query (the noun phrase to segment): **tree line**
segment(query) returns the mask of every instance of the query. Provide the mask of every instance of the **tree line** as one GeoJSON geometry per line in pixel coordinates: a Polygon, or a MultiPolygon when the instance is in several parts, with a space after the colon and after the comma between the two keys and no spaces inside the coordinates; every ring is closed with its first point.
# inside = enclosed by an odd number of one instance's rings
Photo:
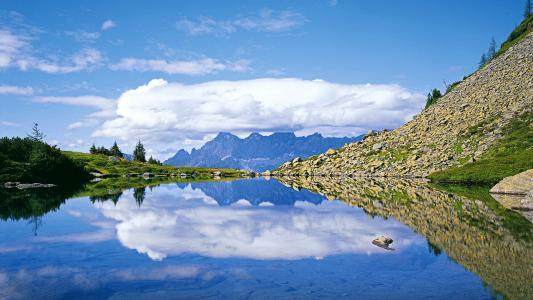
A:
{"type": "MultiPolygon", "coordinates": [[[[103,146],[97,147],[94,143],[88,151],[92,154],[100,154],[108,156],[113,156],[119,158],[124,158],[125,156],[123,152],[120,149],[116,141],[115,141],[112,146],[108,149],[103,146]]],[[[147,161],[146,156],[146,151],[141,141],[139,140],[134,149],[133,154],[133,160],[135,161],[152,164],[163,165],[159,160],[155,159],[151,156],[147,161]]]]}
{"type": "Polygon", "coordinates": [[[45,136],[39,128],[36,122],[32,129],[32,133],[25,138],[17,137],[10,138],[6,137],[0,138],[0,182],[14,181],[30,183],[35,182],[61,184],[76,184],[90,178],[82,163],[74,161],[63,154],[57,146],[51,146],[44,141],[45,136]]]}

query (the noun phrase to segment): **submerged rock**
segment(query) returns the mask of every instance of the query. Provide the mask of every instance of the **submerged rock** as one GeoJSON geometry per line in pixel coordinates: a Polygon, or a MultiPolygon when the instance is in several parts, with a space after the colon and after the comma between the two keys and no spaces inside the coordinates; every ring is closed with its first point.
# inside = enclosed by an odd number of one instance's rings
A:
{"type": "Polygon", "coordinates": [[[25,183],[27,184],[21,183],[16,186],[17,189],[21,189],[38,188],[43,188],[54,187],[57,185],[51,184],[33,183],[25,183]]]}
{"type": "Polygon", "coordinates": [[[389,237],[384,236],[380,236],[372,241],[373,244],[379,247],[383,248],[387,250],[394,250],[394,249],[389,247],[389,245],[393,243],[393,239],[389,237]]]}
{"type": "Polygon", "coordinates": [[[13,188],[18,187],[16,186],[20,184],[20,182],[6,182],[5,184],[4,182],[4,187],[7,188],[13,188]]]}

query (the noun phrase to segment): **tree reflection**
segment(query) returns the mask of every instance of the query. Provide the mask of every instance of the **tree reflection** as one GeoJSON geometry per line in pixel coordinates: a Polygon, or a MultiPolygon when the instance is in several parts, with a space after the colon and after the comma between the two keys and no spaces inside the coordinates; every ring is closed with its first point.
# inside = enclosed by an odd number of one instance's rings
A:
{"type": "Polygon", "coordinates": [[[145,198],[146,192],[146,188],[145,187],[141,187],[139,188],[134,188],[133,196],[139,208],[142,204],[145,198]]]}

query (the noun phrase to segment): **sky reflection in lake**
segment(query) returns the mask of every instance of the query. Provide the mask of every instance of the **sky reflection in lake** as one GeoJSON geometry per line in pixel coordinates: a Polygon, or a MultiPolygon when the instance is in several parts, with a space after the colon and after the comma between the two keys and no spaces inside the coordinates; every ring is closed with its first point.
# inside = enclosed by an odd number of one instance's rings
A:
{"type": "Polygon", "coordinates": [[[492,292],[484,287],[480,279],[429,246],[424,238],[396,220],[369,216],[361,209],[349,206],[339,201],[329,201],[316,194],[290,189],[273,180],[243,180],[234,182],[182,184],[167,184],[152,188],[125,190],[117,201],[90,202],[86,197],[68,200],[59,209],[44,216],[36,236],[27,220],[0,222],[0,298],[40,298],[133,297],[166,298],[170,297],[261,298],[330,298],[363,296],[367,298],[380,298],[393,288],[399,299],[413,295],[441,298],[463,296],[474,298],[490,298],[492,292]],[[387,251],[371,244],[371,240],[380,234],[393,237],[395,251],[387,251]]]}

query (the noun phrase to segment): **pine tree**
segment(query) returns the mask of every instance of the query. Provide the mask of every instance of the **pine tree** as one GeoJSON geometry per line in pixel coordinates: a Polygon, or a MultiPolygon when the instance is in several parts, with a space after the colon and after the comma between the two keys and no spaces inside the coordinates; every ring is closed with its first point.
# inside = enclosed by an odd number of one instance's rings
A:
{"type": "Polygon", "coordinates": [[[92,154],[96,154],[97,153],[97,149],[94,143],[93,143],[89,151],[91,155],[92,154]]]}
{"type": "Polygon", "coordinates": [[[482,68],[487,62],[487,58],[485,54],[482,54],[479,64],[479,68],[482,68]]]}
{"type": "Polygon", "coordinates": [[[488,61],[492,60],[495,57],[496,53],[496,42],[493,36],[492,38],[489,47],[488,53],[486,59],[488,61]]]}
{"type": "Polygon", "coordinates": [[[28,137],[36,141],[43,141],[45,136],[39,128],[38,125],[38,123],[34,123],[33,127],[32,128],[32,133],[27,135],[29,136],[28,137]]]}
{"type": "Polygon", "coordinates": [[[110,149],[110,153],[112,156],[119,157],[123,158],[123,154],[120,150],[116,142],[116,140],[113,145],[110,149]]]}
{"type": "Polygon", "coordinates": [[[137,144],[133,153],[134,159],[135,161],[146,162],[145,154],[146,154],[144,147],[140,140],[139,140],[137,144]]]}
{"type": "Polygon", "coordinates": [[[531,4],[531,0],[527,0],[525,1],[524,18],[528,18],[531,14],[531,9],[532,5],[531,4]]]}

